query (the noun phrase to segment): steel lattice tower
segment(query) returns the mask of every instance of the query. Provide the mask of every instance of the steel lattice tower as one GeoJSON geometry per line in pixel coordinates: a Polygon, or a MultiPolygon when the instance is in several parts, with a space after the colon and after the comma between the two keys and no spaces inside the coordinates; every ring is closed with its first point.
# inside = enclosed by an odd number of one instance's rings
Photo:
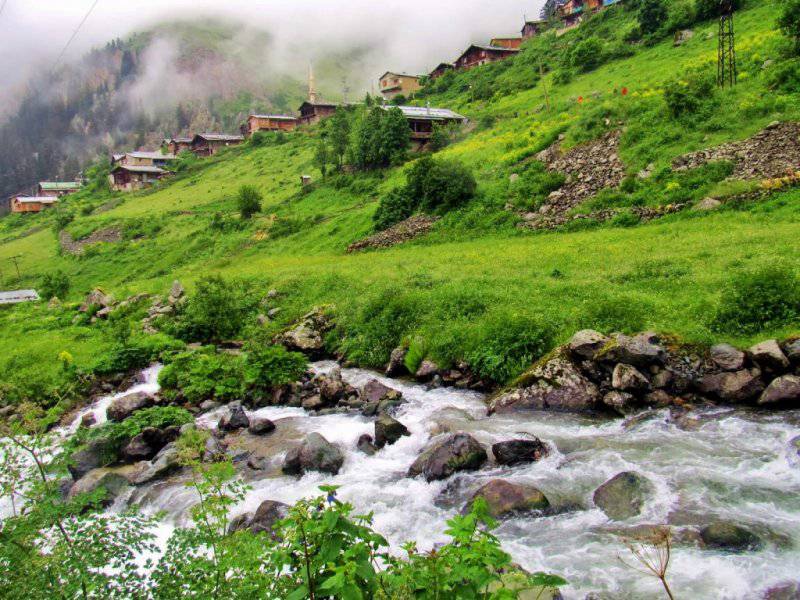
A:
{"type": "Polygon", "coordinates": [[[717,81],[719,86],[724,88],[726,85],[732,87],[737,83],[737,71],[735,45],[735,37],[733,15],[733,0],[720,0],[720,15],[718,57],[718,66],[717,81]]]}

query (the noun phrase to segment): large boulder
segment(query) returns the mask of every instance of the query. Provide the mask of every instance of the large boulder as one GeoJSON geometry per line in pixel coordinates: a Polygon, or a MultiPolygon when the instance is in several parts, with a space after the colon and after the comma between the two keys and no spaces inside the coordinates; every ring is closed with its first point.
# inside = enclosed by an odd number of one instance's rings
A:
{"type": "Polygon", "coordinates": [[[223,415],[219,421],[218,428],[223,431],[236,431],[242,429],[247,429],[250,425],[250,421],[241,405],[233,405],[227,414],[223,415]]]}
{"type": "Polygon", "coordinates": [[[409,469],[408,474],[412,478],[423,474],[428,482],[445,479],[459,471],[479,469],[488,459],[486,451],[481,444],[471,436],[465,433],[455,433],[440,441],[436,442],[421,453],[409,469]]]}
{"type": "Polygon", "coordinates": [[[324,405],[328,406],[332,406],[345,396],[346,390],[346,385],[342,379],[341,370],[335,367],[328,375],[322,375],[317,377],[317,384],[319,391],[319,395],[324,405]]]}
{"type": "Polygon", "coordinates": [[[365,416],[373,416],[379,412],[384,412],[402,403],[402,393],[383,384],[379,381],[375,379],[368,381],[360,391],[360,399],[363,403],[362,411],[365,416]]]}
{"type": "Polygon", "coordinates": [[[702,393],[712,395],[722,400],[734,403],[744,403],[756,398],[764,389],[764,384],[761,378],[761,372],[757,369],[751,369],[734,372],[727,372],[710,374],[703,377],[698,387],[702,393]]]}
{"type": "Polygon", "coordinates": [[[68,496],[70,500],[82,494],[90,494],[100,489],[104,490],[105,493],[101,501],[101,505],[108,506],[112,504],[128,484],[128,479],[110,469],[100,468],[89,472],[76,482],[70,489],[68,496]]]}
{"type": "Polygon", "coordinates": [[[261,436],[266,435],[275,431],[276,427],[275,423],[271,419],[257,417],[250,420],[248,431],[251,435],[261,436]]]}
{"type": "Polygon", "coordinates": [[[594,494],[594,503],[610,518],[614,520],[624,520],[640,515],[645,503],[652,493],[653,487],[648,479],[634,472],[624,472],[617,475],[599,487],[594,494]]]}
{"type": "Polygon", "coordinates": [[[150,463],[144,463],[144,468],[131,478],[131,483],[135,485],[140,485],[164,477],[181,468],[180,452],[175,443],[170,443],[161,450],[150,463]]]}
{"type": "Polygon", "coordinates": [[[582,359],[590,360],[609,342],[609,338],[598,332],[593,330],[583,330],[578,332],[573,336],[568,345],[569,349],[573,356],[582,359]]]}
{"type": "Polygon", "coordinates": [[[415,374],[415,377],[422,382],[426,382],[431,380],[439,373],[439,368],[437,364],[428,360],[423,360],[415,374]]]}
{"type": "Polygon", "coordinates": [[[510,466],[538,461],[548,455],[549,451],[547,446],[538,437],[531,439],[519,439],[499,442],[492,445],[492,452],[497,463],[506,466],[510,466]]]}
{"type": "Polygon", "coordinates": [[[784,354],[777,341],[773,339],[758,344],[750,348],[749,352],[753,360],[766,371],[774,373],[780,373],[786,371],[790,366],[790,362],[786,355],[784,354]]]}
{"type": "Polygon", "coordinates": [[[795,408],[800,407],[800,376],[792,375],[784,375],[773,380],[762,394],[758,402],[759,406],[772,407],[778,407],[795,408]]]}
{"type": "Polygon", "coordinates": [[[509,516],[530,513],[536,511],[544,511],[550,507],[550,503],[544,494],[538,489],[531,486],[515,484],[504,480],[497,479],[489,482],[479,489],[471,498],[464,508],[464,512],[468,512],[477,499],[481,498],[486,501],[490,515],[495,518],[501,518],[509,516]]]}
{"type": "Polygon", "coordinates": [[[780,583],[770,588],[764,593],[763,600],[800,600],[800,582],[794,581],[789,581],[780,583]]]}
{"type": "Polygon", "coordinates": [[[729,344],[720,344],[713,346],[710,350],[710,355],[711,359],[718,368],[727,371],[738,371],[744,368],[746,361],[746,354],[740,350],[729,344]]]}
{"type": "Polygon", "coordinates": [[[501,393],[490,400],[489,407],[490,413],[508,413],[523,410],[549,410],[578,412],[593,410],[601,400],[601,395],[596,385],[586,378],[568,358],[561,353],[554,357],[536,364],[520,379],[520,387],[501,393]]]}
{"type": "Polygon", "coordinates": [[[129,442],[122,450],[122,455],[126,460],[133,461],[150,460],[164,447],[178,438],[180,429],[177,427],[171,427],[163,429],[149,427],[144,429],[129,442]]]}
{"type": "Polygon", "coordinates": [[[384,446],[393,444],[404,436],[409,436],[410,432],[403,424],[387,414],[384,413],[379,415],[375,423],[375,434],[374,443],[377,448],[383,448],[384,446]]]}
{"type": "Polygon", "coordinates": [[[290,350],[302,352],[311,356],[321,356],[324,352],[324,336],[332,327],[331,319],[324,308],[318,308],[305,315],[292,327],[275,338],[276,343],[280,343],[290,350]]]}
{"type": "Polygon", "coordinates": [[[726,521],[717,521],[701,529],[700,534],[702,540],[707,548],[733,553],[740,553],[752,550],[757,550],[763,548],[763,541],[756,535],[750,531],[734,523],[726,521]]]}
{"type": "Polygon", "coordinates": [[[271,535],[274,525],[288,516],[289,509],[288,505],[278,501],[266,500],[260,504],[253,517],[248,528],[254,533],[266,532],[271,535]]]}
{"type": "Polygon", "coordinates": [[[104,439],[95,439],[90,441],[84,446],[72,454],[67,468],[75,481],[79,480],[91,471],[107,464],[106,455],[108,442],[104,439]]]}
{"type": "Polygon", "coordinates": [[[116,399],[109,405],[106,411],[107,419],[114,422],[120,422],[132,415],[136,411],[153,406],[154,402],[154,398],[146,393],[140,392],[126,395],[116,399]]]}
{"type": "Polygon", "coordinates": [[[310,433],[300,445],[290,450],[285,457],[282,469],[286,475],[300,475],[308,471],[317,471],[337,475],[344,461],[344,456],[339,447],[329,442],[321,435],[317,433],[310,433]]]}
{"type": "Polygon", "coordinates": [[[102,308],[110,306],[113,302],[113,298],[98,288],[96,288],[86,296],[83,302],[79,308],[79,312],[89,312],[93,307],[95,308],[99,307],[102,308]]]}
{"type": "Polygon", "coordinates": [[[391,377],[397,377],[405,374],[408,372],[405,364],[405,358],[407,354],[407,349],[403,347],[398,347],[391,353],[389,362],[385,371],[386,376],[391,377]]]}
{"type": "Polygon", "coordinates": [[[667,356],[665,348],[661,346],[656,335],[651,333],[644,333],[634,336],[629,336],[621,334],[615,334],[598,355],[597,358],[611,363],[623,363],[639,367],[647,367],[655,364],[659,365],[664,363],[667,356]]]}
{"type": "Polygon", "coordinates": [[[800,338],[796,338],[786,342],[783,347],[784,353],[790,361],[792,363],[796,365],[800,365],[800,338]]]}
{"type": "Polygon", "coordinates": [[[650,382],[637,368],[627,364],[621,363],[616,365],[612,374],[612,386],[618,390],[628,392],[642,392],[650,389],[650,382]]]}

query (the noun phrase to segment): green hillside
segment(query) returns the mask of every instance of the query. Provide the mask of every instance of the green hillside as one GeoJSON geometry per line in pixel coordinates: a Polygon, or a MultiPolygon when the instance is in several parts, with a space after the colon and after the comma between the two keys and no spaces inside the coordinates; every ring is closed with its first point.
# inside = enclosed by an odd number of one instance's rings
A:
{"type": "Polygon", "coordinates": [[[192,165],[154,190],[123,196],[94,188],[70,198],[55,212],[34,216],[11,216],[0,221],[0,265],[3,289],[37,287],[44,275],[62,269],[72,284],[64,309],[49,310],[46,303],[0,309],[0,389],[15,401],[63,383],[61,351],[69,352],[78,367],[89,370],[120,335],[116,323],[74,323],[70,306],[97,285],[119,299],[141,292],[165,294],[176,278],[189,288],[208,273],[247,281],[260,294],[279,289],[279,317],[265,328],[274,333],[317,305],[333,304],[338,326],[328,345],[359,365],[380,366],[393,348],[405,341],[442,366],[464,359],[489,364],[538,335],[550,348],[585,326],[608,331],[653,329],[701,344],[721,339],[743,345],[769,336],[786,337],[799,331],[796,319],[746,331],[714,327],[714,316],[726,288],[737,276],[765,267],[795,270],[800,252],[800,189],[787,187],[757,201],[729,203],[712,212],[683,211],[648,223],[638,223],[632,208],[698,201],[754,186],[721,182],[731,171],[710,168],[673,174],[669,163],[682,154],[749,137],[774,121],[800,121],[800,89],[779,76],[794,64],[783,55],[788,44],[776,24],[780,2],[750,2],[736,17],[740,85],[692,97],[693,80],[716,72],[716,21],[693,24],[694,37],[676,48],[670,38],[632,44],[635,15],[616,6],[560,38],[550,35],[530,41],[515,59],[442,78],[426,88],[415,101],[453,109],[472,121],[463,134],[436,156],[460,160],[474,172],[479,185],[477,197],[465,207],[445,214],[427,237],[389,249],[348,254],[346,246],[373,233],[372,216],[381,197],[404,182],[406,167],[322,178],[314,163],[319,127],[229,150],[210,160],[192,165]],[[621,190],[604,192],[574,212],[613,208],[621,212],[607,223],[583,218],[550,233],[520,229],[518,213],[541,205],[535,156],[563,133],[565,148],[621,130],[620,154],[629,176],[621,190]],[[107,228],[119,228],[123,242],[97,244],[78,257],[60,252],[56,230],[62,225],[76,240],[107,228]],[[237,217],[236,194],[242,184],[255,185],[264,196],[262,213],[242,224],[237,217]],[[665,101],[665,90],[686,90],[681,101],[698,104],[687,112],[675,115],[665,101]],[[580,56],[597,39],[601,45],[587,66],[580,56]],[[300,175],[311,174],[316,182],[311,191],[301,189],[300,175]],[[646,181],[635,176],[648,165],[654,174],[646,181]],[[19,281],[10,257],[19,256],[19,281]]]}

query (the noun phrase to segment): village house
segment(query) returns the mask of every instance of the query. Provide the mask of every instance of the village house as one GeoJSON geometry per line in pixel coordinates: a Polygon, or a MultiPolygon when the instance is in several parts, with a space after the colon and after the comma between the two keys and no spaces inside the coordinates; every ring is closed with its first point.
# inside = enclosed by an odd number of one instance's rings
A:
{"type": "Polygon", "coordinates": [[[28,196],[20,195],[11,198],[10,205],[10,211],[13,213],[38,213],[47,208],[51,207],[59,201],[57,196],[28,196]]]}
{"type": "Polygon", "coordinates": [[[164,154],[161,152],[138,151],[126,153],[119,164],[126,166],[154,166],[164,168],[178,158],[173,154],[164,154]]]}
{"type": "Polygon", "coordinates": [[[149,165],[128,165],[118,164],[111,172],[109,176],[109,181],[113,190],[124,192],[132,192],[146,187],[170,173],[159,166],[149,165]]]}
{"type": "Polygon", "coordinates": [[[535,21],[526,21],[521,32],[523,40],[527,40],[537,36],[547,30],[548,26],[548,22],[545,20],[539,20],[535,21]]]}
{"type": "Polygon", "coordinates": [[[493,46],[472,45],[455,61],[455,68],[459,70],[465,70],[506,59],[517,54],[519,49],[506,48],[493,46]]]}
{"type": "Polygon", "coordinates": [[[585,17],[585,15],[599,11],[606,7],[616,4],[620,0],[568,0],[558,7],[556,14],[563,24],[564,29],[568,29],[577,26],[585,17]]]}
{"type": "Polygon", "coordinates": [[[494,47],[514,49],[518,49],[521,47],[523,40],[521,37],[508,37],[504,38],[493,38],[490,42],[490,46],[494,47]]]}
{"type": "Polygon", "coordinates": [[[240,135],[221,134],[213,133],[196,134],[192,140],[191,149],[192,152],[201,157],[209,157],[214,155],[224,148],[241,144],[244,140],[244,136],[240,135]]]}
{"type": "Polygon", "coordinates": [[[391,72],[387,72],[379,78],[379,85],[380,92],[386,100],[390,100],[400,95],[408,96],[421,88],[418,76],[391,72]]]}
{"type": "Polygon", "coordinates": [[[385,105],[384,110],[390,110],[394,108],[399,108],[408,122],[411,132],[411,142],[413,151],[420,151],[424,149],[430,140],[435,126],[445,126],[451,124],[463,124],[467,121],[465,117],[447,109],[425,107],[405,106],[394,107],[385,105]]]}
{"type": "Polygon", "coordinates": [[[80,190],[81,186],[80,182],[39,182],[37,189],[37,196],[42,197],[60,197],[80,190]]]}
{"type": "Polygon", "coordinates": [[[313,101],[305,101],[298,109],[300,116],[298,120],[300,124],[309,125],[317,123],[323,119],[333,116],[340,105],[335,103],[313,101]]]}
{"type": "Polygon", "coordinates": [[[253,114],[248,117],[246,124],[242,126],[242,134],[248,137],[259,131],[292,131],[296,129],[298,121],[297,117],[282,115],[265,115],[253,114]]]}
{"type": "Polygon", "coordinates": [[[428,75],[429,79],[434,80],[442,76],[449,71],[451,71],[454,69],[454,65],[451,63],[441,63],[433,70],[428,75]]]}
{"type": "Polygon", "coordinates": [[[176,156],[182,152],[191,150],[192,138],[190,137],[177,137],[175,138],[165,139],[162,143],[162,151],[176,156]]]}

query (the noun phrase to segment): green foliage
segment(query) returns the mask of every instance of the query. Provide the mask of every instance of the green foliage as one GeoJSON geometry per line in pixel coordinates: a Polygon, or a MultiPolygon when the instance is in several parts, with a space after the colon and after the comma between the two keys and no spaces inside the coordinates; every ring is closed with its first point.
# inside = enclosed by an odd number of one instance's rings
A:
{"type": "Polygon", "coordinates": [[[382,231],[410,217],[414,212],[416,204],[413,198],[403,189],[396,189],[389,192],[386,196],[382,197],[377,210],[373,215],[374,231],[382,231]]]}
{"type": "Polygon", "coordinates": [[[177,337],[186,341],[196,341],[204,343],[216,343],[232,339],[240,333],[247,317],[253,310],[253,301],[248,297],[246,287],[239,282],[227,281],[219,276],[206,276],[198,281],[195,292],[181,309],[172,327],[177,337]]]}
{"type": "Polygon", "coordinates": [[[237,205],[241,218],[245,220],[252,218],[252,216],[261,211],[261,205],[263,197],[259,190],[255,186],[249,185],[242,185],[239,189],[237,195],[237,205]]]}
{"type": "Polygon", "coordinates": [[[794,50],[796,54],[800,54],[800,0],[785,0],[782,4],[782,11],[778,21],[778,25],[786,36],[792,39],[794,46],[794,50]]]}
{"type": "Polygon", "coordinates": [[[349,150],[351,164],[360,169],[369,169],[384,168],[394,164],[399,164],[404,160],[407,152],[411,134],[408,124],[400,109],[394,107],[387,110],[377,106],[372,108],[357,120],[352,132],[349,150]]]}
{"type": "Polygon", "coordinates": [[[800,279],[793,269],[780,266],[769,266],[754,271],[742,273],[732,277],[728,284],[722,292],[712,325],[718,331],[728,333],[757,333],[767,330],[800,323],[800,279]]]}
{"type": "Polygon", "coordinates": [[[66,298],[70,288],[70,281],[68,275],[61,270],[57,270],[48,273],[43,276],[39,285],[38,292],[41,298],[48,300],[56,297],[62,300],[66,298]]]}
{"type": "Polygon", "coordinates": [[[327,176],[328,166],[331,161],[331,153],[327,143],[324,138],[321,137],[317,142],[314,158],[315,165],[321,172],[323,177],[327,176]]]}
{"type": "Polygon", "coordinates": [[[420,337],[415,337],[410,343],[404,359],[404,364],[408,371],[413,374],[417,372],[422,362],[426,357],[428,353],[428,347],[424,339],[420,337]]]}
{"type": "Polygon", "coordinates": [[[308,368],[307,359],[303,354],[288,351],[282,346],[267,346],[255,345],[248,348],[245,357],[243,371],[244,383],[248,391],[252,394],[268,394],[276,387],[292,383],[299,380],[308,368]]]}
{"type": "Polygon", "coordinates": [[[412,198],[416,199],[419,207],[423,210],[431,212],[445,212],[459,207],[473,198],[477,189],[477,183],[473,174],[464,164],[451,160],[435,159],[427,155],[413,164],[407,175],[406,193],[412,198]]]}
{"type": "Polygon", "coordinates": [[[548,171],[542,162],[536,161],[530,161],[518,175],[518,179],[510,184],[509,189],[515,204],[527,210],[535,210],[544,203],[550,193],[562,187],[566,180],[565,176],[561,173],[548,171]]]}
{"type": "Polygon", "coordinates": [[[282,131],[257,131],[250,137],[250,144],[255,147],[276,146],[286,144],[288,140],[286,133],[282,131]]]}
{"type": "Polygon", "coordinates": [[[540,317],[530,317],[512,314],[499,313],[492,316],[481,329],[479,335],[475,337],[473,349],[465,356],[468,363],[480,377],[502,384],[509,382],[519,375],[552,347],[554,339],[554,327],[540,317]]]}
{"type": "Polygon", "coordinates": [[[646,323],[647,306],[639,299],[625,296],[616,297],[610,296],[601,296],[588,302],[581,322],[584,328],[591,328],[607,334],[612,332],[633,333],[642,331],[646,323]]]}
{"type": "Polygon", "coordinates": [[[243,392],[242,380],[243,376],[243,366],[241,357],[222,353],[217,353],[212,350],[182,353],[174,356],[159,374],[159,383],[162,388],[162,394],[167,398],[173,400],[181,400],[197,406],[205,400],[214,400],[225,403],[241,399],[243,392]]]}
{"type": "Polygon", "coordinates": [[[570,64],[582,72],[592,71],[604,62],[604,45],[602,41],[595,37],[591,37],[577,43],[570,51],[570,64]]]}
{"type": "Polygon", "coordinates": [[[98,375],[108,375],[124,373],[145,368],[162,357],[162,353],[179,351],[185,345],[180,342],[162,334],[154,335],[139,335],[120,340],[111,347],[109,351],[100,357],[93,368],[93,372],[98,375]]]}
{"type": "Polygon", "coordinates": [[[676,119],[684,116],[707,112],[714,104],[715,84],[707,74],[694,74],[688,78],[673,81],[664,89],[664,98],[667,104],[669,114],[676,119]]]}
{"type": "MultiPolygon", "coordinates": [[[[714,19],[720,17],[720,0],[695,0],[696,2],[697,19],[702,21],[703,20],[714,19]]],[[[739,10],[742,6],[744,0],[732,0],[732,6],[734,10],[739,10]]]]}
{"type": "Polygon", "coordinates": [[[662,0],[640,0],[637,18],[641,31],[646,35],[650,35],[656,33],[665,23],[668,17],[668,12],[666,3],[662,0]]]}

